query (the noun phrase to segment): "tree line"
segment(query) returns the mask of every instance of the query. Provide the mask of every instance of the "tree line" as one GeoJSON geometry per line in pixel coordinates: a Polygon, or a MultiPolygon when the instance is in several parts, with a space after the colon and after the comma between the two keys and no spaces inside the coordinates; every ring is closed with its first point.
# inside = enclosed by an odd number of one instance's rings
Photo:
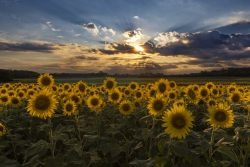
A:
{"type": "MultiPolygon", "coordinates": [[[[250,67],[243,67],[241,68],[223,68],[218,70],[206,71],[201,71],[197,73],[183,74],[172,74],[154,73],[150,73],[130,74],[109,74],[102,71],[100,71],[96,73],[49,73],[52,75],[57,78],[61,77],[66,78],[73,78],[100,77],[137,77],[141,78],[154,77],[250,77],[250,67]]],[[[14,80],[12,79],[29,78],[38,78],[40,74],[36,72],[32,71],[24,70],[1,69],[0,70],[0,82],[10,82],[14,80]]]]}

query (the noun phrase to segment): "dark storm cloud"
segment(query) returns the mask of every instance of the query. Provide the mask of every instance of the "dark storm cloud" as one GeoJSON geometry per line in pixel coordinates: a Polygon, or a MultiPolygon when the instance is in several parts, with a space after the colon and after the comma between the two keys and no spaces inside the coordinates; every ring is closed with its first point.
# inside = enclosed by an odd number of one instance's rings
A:
{"type": "Polygon", "coordinates": [[[201,59],[209,59],[214,58],[223,60],[224,59],[240,59],[249,58],[250,50],[246,50],[247,47],[250,47],[250,34],[246,35],[229,35],[221,34],[217,31],[206,31],[208,32],[188,33],[184,37],[180,38],[177,36],[171,36],[174,38],[179,39],[173,42],[166,40],[164,45],[157,45],[157,40],[152,43],[149,42],[144,44],[143,48],[144,48],[145,52],[152,53],[158,53],[163,56],[184,55],[190,57],[201,59]],[[183,42],[183,40],[187,41],[189,42],[183,42]]]}
{"type": "Polygon", "coordinates": [[[87,23],[89,24],[85,24],[82,26],[88,29],[95,29],[96,27],[97,26],[93,23],[87,23]]]}
{"type": "Polygon", "coordinates": [[[242,21],[244,22],[233,23],[235,24],[230,24],[225,26],[214,28],[213,29],[213,30],[217,30],[221,33],[226,34],[230,34],[228,35],[233,34],[239,33],[244,34],[250,34],[250,22],[242,21]]]}
{"type": "Polygon", "coordinates": [[[135,51],[134,47],[126,44],[116,43],[105,43],[106,47],[103,49],[99,49],[99,50],[102,54],[106,54],[110,55],[122,53],[139,53],[135,51]]]}
{"type": "Polygon", "coordinates": [[[59,50],[60,48],[52,44],[48,44],[34,43],[14,43],[0,42],[0,51],[12,51],[29,52],[40,52],[51,53],[55,50],[59,50]]]}

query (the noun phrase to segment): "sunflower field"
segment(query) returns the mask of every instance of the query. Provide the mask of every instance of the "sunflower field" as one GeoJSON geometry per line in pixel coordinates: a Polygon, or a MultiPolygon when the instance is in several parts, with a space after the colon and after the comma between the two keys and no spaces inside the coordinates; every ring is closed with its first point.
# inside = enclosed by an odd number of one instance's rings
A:
{"type": "Polygon", "coordinates": [[[246,167],[250,165],[250,86],[243,86],[232,83],[228,85],[216,84],[210,81],[203,85],[192,84],[185,86],[178,86],[176,82],[161,78],[155,82],[142,85],[132,81],[127,85],[119,85],[113,77],[107,77],[101,86],[89,85],[82,80],[72,84],[66,83],[56,85],[52,74],[42,74],[37,80],[37,84],[7,83],[0,86],[0,167],[113,167],[125,167],[129,166],[140,167],[149,167],[153,166],[160,167],[246,167]]]}

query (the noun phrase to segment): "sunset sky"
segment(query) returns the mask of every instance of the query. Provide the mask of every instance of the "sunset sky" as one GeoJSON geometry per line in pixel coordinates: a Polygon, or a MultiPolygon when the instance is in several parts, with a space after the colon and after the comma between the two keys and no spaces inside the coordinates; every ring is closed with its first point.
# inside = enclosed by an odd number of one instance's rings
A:
{"type": "Polygon", "coordinates": [[[106,72],[110,74],[119,73],[127,73],[132,74],[148,72],[170,74],[180,74],[232,67],[250,67],[250,0],[211,0],[207,1],[197,0],[0,0],[0,69],[6,69],[29,70],[41,73],[56,73],[66,72],[73,73],[106,72]]]}

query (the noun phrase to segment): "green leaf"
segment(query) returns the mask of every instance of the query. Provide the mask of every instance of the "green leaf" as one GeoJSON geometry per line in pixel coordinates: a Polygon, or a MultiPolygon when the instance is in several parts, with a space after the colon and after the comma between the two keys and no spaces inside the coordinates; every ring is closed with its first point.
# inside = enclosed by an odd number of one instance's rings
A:
{"type": "Polygon", "coordinates": [[[161,139],[158,143],[157,147],[160,153],[163,154],[165,146],[166,146],[167,140],[165,138],[161,138],[161,139]]]}
{"type": "Polygon", "coordinates": [[[149,130],[146,128],[145,127],[142,131],[142,136],[145,142],[146,141],[147,141],[151,134],[149,130]]]}
{"type": "Polygon", "coordinates": [[[140,142],[132,149],[136,150],[142,147],[143,146],[142,142],[140,142]]]}
{"type": "Polygon", "coordinates": [[[158,167],[165,167],[165,165],[167,162],[167,158],[165,157],[156,157],[155,160],[155,166],[158,167]]]}
{"type": "Polygon", "coordinates": [[[227,156],[231,159],[237,162],[238,162],[238,158],[236,154],[229,148],[225,145],[221,144],[220,144],[218,148],[218,151],[223,154],[227,156]]]}
{"type": "Polygon", "coordinates": [[[73,138],[64,142],[65,145],[74,145],[77,141],[77,139],[75,138],[73,138]]]}
{"type": "Polygon", "coordinates": [[[107,129],[105,132],[105,133],[114,135],[115,134],[119,133],[119,130],[116,129],[111,127],[112,128],[107,129]]]}
{"type": "Polygon", "coordinates": [[[250,143],[249,141],[247,145],[244,145],[242,146],[245,152],[250,156],[250,143]]]}
{"type": "Polygon", "coordinates": [[[178,141],[174,143],[171,143],[170,147],[174,153],[176,155],[180,157],[184,157],[186,159],[188,158],[188,154],[189,150],[186,142],[182,141],[178,141]]]}
{"type": "Polygon", "coordinates": [[[58,167],[56,166],[61,167],[63,166],[63,161],[64,159],[62,154],[60,153],[55,156],[57,157],[52,158],[54,157],[47,157],[45,160],[45,167],[58,167]]]}
{"type": "Polygon", "coordinates": [[[12,160],[7,158],[3,156],[0,156],[0,167],[19,167],[20,166],[18,162],[16,160],[12,160]]]}
{"type": "Polygon", "coordinates": [[[206,151],[207,153],[207,151],[210,147],[210,145],[208,141],[204,140],[203,139],[200,143],[201,148],[203,155],[206,151]]]}
{"type": "Polygon", "coordinates": [[[39,140],[38,142],[34,144],[30,147],[25,150],[25,158],[26,158],[33,155],[37,154],[40,155],[44,155],[41,153],[43,153],[48,150],[48,146],[49,147],[47,142],[43,140],[39,140]]]}

